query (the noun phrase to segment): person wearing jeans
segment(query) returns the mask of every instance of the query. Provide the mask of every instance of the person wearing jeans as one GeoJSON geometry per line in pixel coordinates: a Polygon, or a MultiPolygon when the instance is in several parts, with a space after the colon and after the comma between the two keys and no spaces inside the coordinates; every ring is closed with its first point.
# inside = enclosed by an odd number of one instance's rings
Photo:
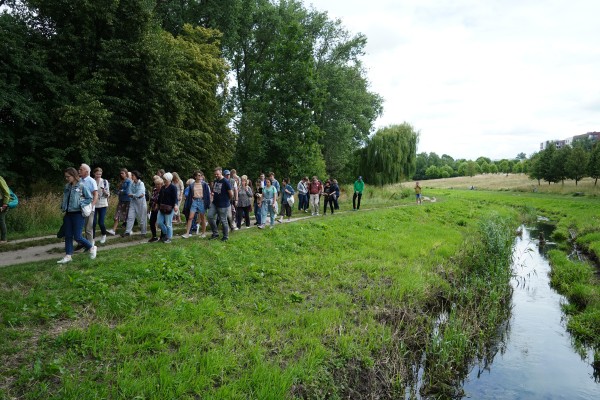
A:
{"type": "Polygon", "coordinates": [[[172,184],[173,175],[168,172],[163,175],[164,185],[159,195],[159,210],[157,218],[157,223],[161,230],[161,241],[165,243],[171,243],[171,239],[173,235],[173,231],[172,226],[174,213],[178,211],[178,203],[177,190],[176,186],[172,184]],[[170,207],[170,211],[166,211],[163,206],[170,207]]]}
{"type": "Polygon", "coordinates": [[[208,214],[208,217],[212,232],[211,240],[218,239],[219,237],[217,223],[217,219],[218,217],[223,227],[223,234],[222,241],[228,241],[229,230],[228,217],[230,211],[231,201],[233,198],[233,192],[229,180],[223,176],[223,171],[221,167],[216,167],[214,171],[215,180],[213,182],[213,189],[211,193],[212,200],[208,214]]]}
{"type": "Polygon", "coordinates": [[[95,180],[98,188],[98,200],[94,211],[93,226],[92,232],[95,239],[96,227],[97,223],[101,231],[101,238],[100,243],[104,244],[106,240],[107,230],[105,224],[105,219],[108,208],[108,200],[110,193],[109,182],[105,179],[102,178],[103,170],[98,167],[93,170],[95,180]]]}
{"type": "Polygon", "coordinates": [[[84,224],[84,218],[82,214],[82,207],[91,204],[93,197],[92,193],[84,183],[80,180],[78,171],[71,167],[65,170],[65,178],[68,182],[64,188],[61,210],[66,213],[63,220],[65,239],[65,256],[56,263],[61,264],[65,264],[72,261],[72,255],[74,251],[73,244],[73,240],[83,247],[89,250],[91,260],[96,258],[97,247],[93,245],[90,241],[82,237],[82,231],[84,224]]]}
{"type": "Polygon", "coordinates": [[[267,212],[270,217],[270,228],[272,229],[274,225],[276,212],[275,213],[277,198],[277,190],[269,177],[266,181],[266,186],[263,190],[263,194],[262,219],[263,224],[258,228],[264,228],[267,216],[267,212]]]}

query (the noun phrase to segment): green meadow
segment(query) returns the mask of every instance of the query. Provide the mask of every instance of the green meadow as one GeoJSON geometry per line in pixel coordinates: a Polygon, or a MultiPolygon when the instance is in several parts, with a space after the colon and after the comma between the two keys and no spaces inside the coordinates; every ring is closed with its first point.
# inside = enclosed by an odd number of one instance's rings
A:
{"type": "MultiPolygon", "coordinates": [[[[227,243],[197,239],[177,240],[170,244],[149,244],[99,252],[96,261],[78,254],[71,264],[57,266],[53,261],[0,268],[0,399],[214,399],[351,398],[402,397],[407,393],[446,397],[456,392],[471,360],[488,355],[499,325],[510,316],[511,246],[518,226],[543,214],[557,224],[553,239],[562,242],[551,258],[562,271],[554,273],[553,284],[573,300],[566,308],[569,329],[585,343],[600,348],[600,293],[592,266],[566,259],[571,234],[591,255],[600,250],[600,230],[597,219],[600,207],[596,198],[534,193],[428,189],[426,195],[437,199],[417,207],[406,186],[367,190],[361,211],[305,219],[264,231],[253,229],[235,232],[227,243]],[[424,371],[421,381],[416,378],[419,367],[424,371]]],[[[343,198],[342,211],[348,210],[348,199],[343,198]]]]}

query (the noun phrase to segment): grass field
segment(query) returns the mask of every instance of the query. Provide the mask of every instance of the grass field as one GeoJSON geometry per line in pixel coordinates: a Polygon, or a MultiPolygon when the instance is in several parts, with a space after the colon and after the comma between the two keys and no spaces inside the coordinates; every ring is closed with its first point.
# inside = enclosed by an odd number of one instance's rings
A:
{"type": "MultiPolygon", "coordinates": [[[[176,399],[397,398],[416,391],[436,397],[449,395],[464,376],[469,360],[484,355],[499,325],[509,314],[510,247],[518,221],[544,214],[557,223],[556,239],[565,239],[574,229],[591,250],[600,242],[597,220],[600,209],[594,197],[524,192],[434,189],[426,181],[424,194],[438,200],[415,207],[408,184],[381,189],[367,188],[362,208],[377,208],[305,220],[264,231],[245,230],[233,235],[227,244],[195,239],[102,252],[96,260],[83,259],[64,266],[43,262],[0,269],[0,399],[176,399]],[[425,369],[421,387],[416,388],[416,373],[420,365],[425,369]]],[[[568,312],[570,329],[599,348],[598,287],[593,273],[568,274],[575,268],[591,272],[590,267],[575,262],[576,267],[567,265],[555,282],[579,301],[568,312]]],[[[553,255],[559,260],[567,248],[553,255]]]]}

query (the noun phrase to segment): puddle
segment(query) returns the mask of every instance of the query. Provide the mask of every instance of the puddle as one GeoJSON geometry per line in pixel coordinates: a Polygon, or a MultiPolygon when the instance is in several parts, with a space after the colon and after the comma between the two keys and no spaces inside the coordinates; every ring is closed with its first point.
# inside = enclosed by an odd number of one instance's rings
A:
{"type": "Polygon", "coordinates": [[[582,357],[575,351],[570,335],[567,331],[561,306],[567,300],[550,287],[549,279],[550,265],[543,255],[553,244],[548,241],[552,227],[547,221],[540,221],[539,227],[532,229],[523,227],[522,237],[517,237],[515,244],[513,270],[515,274],[512,284],[514,289],[512,301],[512,316],[499,334],[495,354],[474,366],[465,380],[463,387],[466,398],[485,399],[600,399],[600,378],[594,375],[592,364],[594,354],[590,351],[582,357]],[[546,241],[545,246],[539,246],[540,231],[544,234],[546,241]]]}

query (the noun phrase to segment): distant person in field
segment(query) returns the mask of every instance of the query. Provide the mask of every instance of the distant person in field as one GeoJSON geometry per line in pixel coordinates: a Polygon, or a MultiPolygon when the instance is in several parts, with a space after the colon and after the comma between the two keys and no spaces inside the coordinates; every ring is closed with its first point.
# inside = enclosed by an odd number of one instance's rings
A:
{"type": "Polygon", "coordinates": [[[416,199],[416,203],[417,205],[421,205],[422,203],[422,189],[419,181],[417,181],[414,188],[415,192],[416,199]]]}
{"type": "Polygon", "coordinates": [[[84,218],[82,214],[82,207],[91,204],[93,196],[90,190],[80,179],[79,173],[75,168],[69,167],[64,172],[64,177],[67,182],[64,188],[61,209],[65,214],[63,221],[65,240],[65,256],[56,263],[61,264],[65,264],[72,261],[73,247],[73,240],[83,247],[89,250],[91,260],[96,258],[97,247],[81,236],[84,223],[84,218]]]}
{"type": "Polygon", "coordinates": [[[335,190],[330,180],[328,179],[325,183],[324,190],[323,188],[324,202],[324,210],[323,215],[327,215],[327,207],[329,203],[331,214],[334,214],[334,204],[335,190]]]}
{"type": "Polygon", "coordinates": [[[361,175],[357,179],[354,183],[353,205],[353,210],[355,211],[360,209],[361,200],[364,189],[364,182],[361,175]]]}
{"type": "Polygon", "coordinates": [[[126,223],[128,216],[129,209],[131,200],[128,194],[129,192],[129,188],[132,182],[128,176],[129,174],[127,168],[121,168],[119,177],[120,181],[117,188],[118,198],[118,203],[116,213],[115,213],[113,229],[107,230],[108,233],[112,235],[116,235],[116,231],[118,227],[119,222],[126,223]]]}
{"type": "Polygon", "coordinates": [[[6,217],[8,210],[8,204],[10,200],[10,193],[9,188],[6,182],[2,176],[0,176],[0,194],[1,198],[0,219],[0,244],[7,243],[7,236],[6,217]]]}

